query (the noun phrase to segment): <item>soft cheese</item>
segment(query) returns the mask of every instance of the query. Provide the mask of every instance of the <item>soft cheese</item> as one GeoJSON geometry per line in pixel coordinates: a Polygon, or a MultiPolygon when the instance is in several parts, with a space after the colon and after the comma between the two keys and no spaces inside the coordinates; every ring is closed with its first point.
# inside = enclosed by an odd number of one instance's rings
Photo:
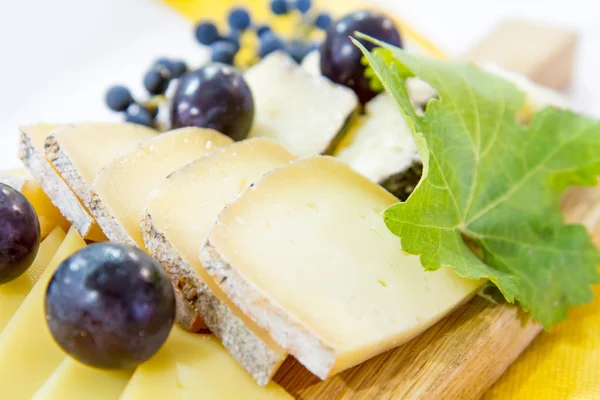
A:
{"type": "Polygon", "coordinates": [[[448,268],[428,273],[421,265],[418,257],[404,254],[399,239],[386,228],[381,213],[396,202],[396,198],[340,161],[330,157],[315,156],[290,163],[272,171],[243,193],[221,213],[200,252],[200,258],[205,268],[234,303],[313,373],[323,379],[401,344],[418,335],[471,297],[482,282],[463,279],[448,268]]]}
{"type": "Polygon", "coordinates": [[[65,237],[65,233],[60,227],[56,227],[40,244],[35,260],[26,272],[18,278],[0,286],[0,333],[17,310],[36,283],[55,254],[65,237]]]}
{"type": "Polygon", "coordinates": [[[275,383],[271,382],[265,387],[258,386],[244,370],[236,363],[213,335],[188,334],[175,327],[165,344],[152,359],[138,367],[120,400],[157,400],[174,399],[189,400],[200,399],[223,400],[235,399],[254,400],[270,399],[275,400],[292,400],[291,396],[275,383]]]}
{"type": "Polygon", "coordinates": [[[49,378],[35,394],[31,400],[51,400],[74,399],[97,400],[118,400],[125,388],[133,372],[128,370],[103,370],[95,369],[80,363],[69,357],[66,357],[56,370],[52,374],[49,378]]]}
{"type": "Polygon", "coordinates": [[[198,250],[221,210],[242,191],[267,172],[292,160],[293,156],[281,146],[266,138],[254,138],[228,146],[202,158],[172,174],[155,189],[148,199],[143,227],[143,237],[150,254],[158,260],[169,273],[173,283],[189,304],[192,314],[183,320],[191,321],[200,316],[213,333],[217,336],[238,362],[262,385],[266,385],[287,355],[269,336],[248,318],[226,297],[203,268],[198,259],[198,250]]]}
{"type": "Polygon", "coordinates": [[[106,235],[110,240],[132,244],[144,248],[140,227],[147,197],[155,186],[172,172],[200,157],[233,142],[230,138],[212,130],[196,128],[183,128],[159,135],[137,146],[113,160],[98,173],[92,183],[90,209],[106,235]]]}
{"type": "Polygon", "coordinates": [[[45,143],[46,157],[60,174],[70,187],[85,205],[89,207],[91,200],[90,186],[95,176],[102,168],[119,155],[126,152],[141,142],[152,138],[159,132],[155,130],[141,125],[126,123],[82,123],[84,124],[66,125],[55,130],[46,138],[45,143]]]}
{"type": "Polygon", "coordinates": [[[2,388],[2,398],[13,400],[28,400],[43,384],[65,358],[65,354],[54,341],[45,321],[44,304],[45,290],[58,265],[66,258],[85,246],[85,242],[73,227],[71,228],[62,244],[40,278],[0,335],[0,388],[2,388]]]}
{"type": "Polygon", "coordinates": [[[323,76],[315,76],[308,72],[285,53],[277,52],[270,55],[247,71],[245,77],[252,91],[255,104],[255,121],[250,136],[265,136],[273,139],[298,157],[328,152],[332,149],[345,130],[346,125],[358,106],[358,100],[353,91],[343,86],[335,84],[323,76]]]}
{"type": "Polygon", "coordinates": [[[52,202],[84,238],[97,241],[106,239],[96,222],[68,185],[45,157],[44,142],[49,133],[58,127],[57,125],[40,124],[20,127],[19,157],[34,177],[41,185],[44,192],[52,202]]]}

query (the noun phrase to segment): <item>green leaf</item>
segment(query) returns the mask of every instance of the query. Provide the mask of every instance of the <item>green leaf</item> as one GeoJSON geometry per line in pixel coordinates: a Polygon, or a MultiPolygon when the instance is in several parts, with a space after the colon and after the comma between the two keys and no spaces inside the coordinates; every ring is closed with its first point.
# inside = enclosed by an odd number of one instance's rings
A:
{"type": "Polygon", "coordinates": [[[496,285],[509,302],[517,302],[546,328],[565,318],[569,307],[589,302],[593,299],[591,285],[599,281],[597,267],[600,263],[600,255],[583,225],[565,225],[558,205],[564,190],[571,185],[595,186],[600,170],[600,122],[563,110],[546,108],[535,114],[530,125],[521,125],[515,117],[525,102],[525,95],[512,84],[471,64],[444,62],[423,58],[385,44],[370,53],[356,41],[385,88],[397,101],[420,146],[425,170],[421,181],[409,199],[390,208],[384,214],[385,223],[392,232],[401,238],[401,245],[406,252],[420,256],[423,266],[430,271],[449,265],[461,276],[474,279],[486,278],[496,285]],[[417,115],[411,105],[405,85],[407,75],[415,75],[437,89],[440,99],[429,102],[425,115],[417,115]],[[465,244],[465,239],[480,248],[480,258],[465,244]]]}

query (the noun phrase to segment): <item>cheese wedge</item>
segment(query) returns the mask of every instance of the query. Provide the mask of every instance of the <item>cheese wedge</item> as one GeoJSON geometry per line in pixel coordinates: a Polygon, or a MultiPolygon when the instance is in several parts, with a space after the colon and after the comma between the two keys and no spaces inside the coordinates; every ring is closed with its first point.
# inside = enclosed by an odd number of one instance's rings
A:
{"type": "Polygon", "coordinates": [[[125,153],[138,144],[157,135],[156,130],[140,125],[128,123],[85,123],[87,124],[66,125],[55,130],[46,138],[45,145],[46,157],[84,204],[89,207],[91,200],[90,186],[96,174],[107,164],[121,154],[125,153]]]}
{"type": "Polygon", "coordinates": [[[147,198],[153,188],[172,172],[200,157],[233,142],[230,138],[212,130],[196,128],[183,128],[162,134],[144,142],[113,160],[98,173],[92,183],[90,209],[106,235],[110,240],[127,243],[144,248],[140,227],[147,198]]]}
{"type": "Polygon", "coordinates": [[[233,399],[256,400],[268,399],[273,400],[291,400],[292,398],[284,389],[272,382],[265,387],[258,386],[232,358],[213,335],[189,334],[175,327],[165,344],[152,359],[138,367],[120,400],[162,400],[169,399],[192,400],[198,399],[227,400],[233,399]]]}
{"type": "Polygon", "coordinates": [[[26,272],[18,278],[10,282],[0,286],[0,332],[1,332],[34,286],[57,251],[65,237],[65,233],[60,227],[56,227],[51,234],[46,237],[40,244],[35,260],[26,272]]]}
{"type": "Polygon", "coordinates": [[[193,314],[185,319],[202,318],[211,331],[217,336],[234,357],[254,378],[261,385],[266,385],[288,354],[248,318],[226,297],[203,268],[198,258],[198,250],[221,210],[242,191],[267,172],[292,160],[293,156],[278,144],[267,138],[254,138],[225,147],[200,159],[172,174],[158,186],[148,198],[142,232],[146,246],[152,256],[157,259],[170,275],[173,283],[190,305],[193,314]]]}
{"type": "Polygon", "coordinates": [[[340,161],[330,157],[315,156],[290,163],[269,173],[241,195],[221,213],[200,252],[201,263],[233,302],[314,374],[323,379],[397,346],[418,335],[471,297],[482,282],[461,278],[449,268],[427,273],[416,256],[407,255],[402,250],[399,239],[386,228],[381,213],[396,202],[396,198],[340,161]]]}
{"type": "Polygon", "coordinates": [[[253,93],[255,105],[255,122],[250,137],[263,136],[271,138],[297,156],[304,156],[330,152],[343,135],[348,122],[357,108],[358,100],[353,91],[343,86],[335,84],[323,76],[315,76],[300,66],[285,53],[277,52],[268,56],[245,73],[245,78],[253,93]]]}
{"type": "Polygon", "coordinates": [[[44,141],[51,131],[57,128],[57,125],[38,124],[20,128],[19,157],[45,192],[52,202],[85,239],[101,241],[106,239],[94,219],[59,174],[45,158],[44,141]]]}
{"type": "Polygon", "coordinates": [[[133,371],[107,370],[100,370],[81,364],[67,356],[64,360],[32,398],[32,400],[49,400],[72,399],[99,400],[118,400],[128,383],[132,375],[133,371]]]}
{"type": "Polygon", "coordinates": [[[65,358],[65,354],[55,342],[46,324],[44,312],[44,300],[46,287],[59,264],[68,257],[85,246],[85,242],[73,227],[71,228],[62,244],[38,281],[0,335],[0,386],[2,390],[2,398],[14,400],[29,399],[43,384],[65,358]]]}

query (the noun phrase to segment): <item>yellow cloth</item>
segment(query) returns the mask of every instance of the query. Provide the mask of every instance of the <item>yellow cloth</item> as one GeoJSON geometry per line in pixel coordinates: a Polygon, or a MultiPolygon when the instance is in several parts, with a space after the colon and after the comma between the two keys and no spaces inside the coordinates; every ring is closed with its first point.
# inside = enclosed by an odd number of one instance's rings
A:
{"type": "MultiPolygon", "coordinates": [[[[595,289],[595,300],[593,304],[573,309],[570,313],[568,320],[556,327],[550,332],[543,332],[507,371],[485,396],[485,400],[589,400],[600,399],[600,286],[595,289]]],[[[285,31],[293,25],[292,16],[274,19],[268,8],[268,0],[163,0],[192,20],[211,19],[222,23],[227,11],[234,5],[245,4],[259,21],[267,21],[273,25],[277,31],[285,31]]],[[[403,22],[398,20],[397,22],[406,38],[419,46],[428,53],[439,58],[446,58],[442,52],[403,22]]],[[[358,7],[366,2],[360,0],[316,0],[327,9],[339,14],[358,7]]]]}

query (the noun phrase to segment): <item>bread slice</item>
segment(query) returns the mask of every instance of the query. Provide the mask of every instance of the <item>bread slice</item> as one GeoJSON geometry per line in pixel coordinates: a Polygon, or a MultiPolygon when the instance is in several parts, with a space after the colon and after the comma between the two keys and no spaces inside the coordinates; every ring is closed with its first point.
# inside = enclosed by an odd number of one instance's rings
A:
{"type": "Polygon", "coordinates": [[[292,160],[293,156],[281,146],[268,138],[254,138],[218,150],[192,163],[173,173],[158,186],[148,198],[142,232],[146,246],[151,255],[159,261],[169,274],[176,288],[183,296],[193,312],[185,321],[190,321],[200,317],[240,364],[261,385],[267,384],[288,354],[271,339],[269,335],[247,317],[229,300],[203,268],[198,258],[198,250],[221,210],[242,191],[267,172],[292,160]]]}
{"type": "Polygon", "coordinates": [[[34,177],[40,184],[45,193],[83,238],[94,241],[107,240],[95,220],[68,185],[45,157],[44,144],[46,137],[59,125],[41,124],[25,126],[20,128],[19,157],[34,177]]]}

